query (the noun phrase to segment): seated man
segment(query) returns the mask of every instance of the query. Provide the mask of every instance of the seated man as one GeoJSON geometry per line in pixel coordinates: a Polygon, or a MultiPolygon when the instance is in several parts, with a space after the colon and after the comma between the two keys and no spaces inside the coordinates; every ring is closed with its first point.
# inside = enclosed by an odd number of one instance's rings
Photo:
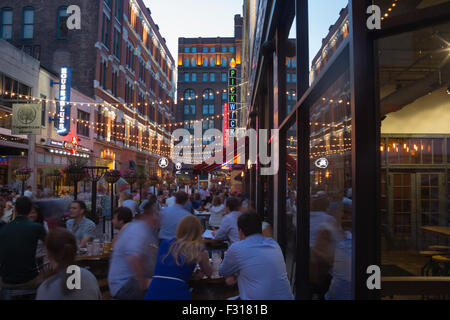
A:
{"type": "Polygon", "coordinates": [[[140,219],[132,222],[123,230],[115,245],[110,262],[110,267],[108,275],[108,282],[111,294],[113,298],[123,300],[143,300],[153,275],[157,257],[159,241],[157,236],[158,218],[154,210],[152,203],[148,202],[144,207],[144,211],[140,219]]]}
{"type": "Polygon", "coordinates": [[[28,216],[32,210],[32,200],[28,197],[24,196],[17,199],[16,204],[16,217],[12,222],[7,224],[0,229],[0,274],[1,280],[0,287],[9,288],[37,288],[40,283],[36,262],[36,251],[38,240],[44,240],[46,232],[43,226],[28,219],[28,216]]]}
{"type": "Polygon", "coordinates": [[[239,241],[239,236],[237,222],[238,218],[241,214],[240,209],[240,201],[236,198],[232,197],[227,199],[226,203],[226,207],[227,213],[223,218],[217,231],[213,233],[215,240],[227,240],[233,243],[239,241]]]}
{"type": "Polygon", "coordinates": [[[253,213],[244,213],[238,219],[238,226],[240,241],[232,244],[226,253],[223,262],[220,267],[219,274],[225,277],[227,284],[232,285],[237,281],[239,290],[241,300],[292,300],[293,297],[287,275],[285,262],[281,249],[276,241],[270,238],[263,237],[261,233],[262,226],[257,215],[253,213]]]}
{"type": "Polygon", "coordinates": [[[90,242],[95,236],[95,230],[96,226],[93,221],[85,217],[86,211],[86,204],[82,201],[73,201],[70,206],[70,218],[66,224],[67,229],[74,234],[78,244],[80,248],[85,248],[88,242],[90,242]]]}
{"type": "Polygon", "coordinates": [[[187,211],[184,207],[188,199],[188,195],[182,191],[180,191],[175,194],[175,204],[164,209],[160,211],[160,227],[159,238],[162,240],[170,240],[174,238],[179,221],[185,216],[192,214],[187,211]]]}

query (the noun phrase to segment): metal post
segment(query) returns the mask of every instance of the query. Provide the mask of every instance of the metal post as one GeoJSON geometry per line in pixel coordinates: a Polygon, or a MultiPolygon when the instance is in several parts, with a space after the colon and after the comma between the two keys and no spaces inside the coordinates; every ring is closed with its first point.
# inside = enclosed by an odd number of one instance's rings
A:
{"type": "Polygon", "coordinates": [[[77,200],[78,192],[77,188],[78,186],[78,181],[75,181],[74,184],[74,200],[77,200]]]}
{"type": "Polygon", "coordinates": [[[96,209],[97,187],[97,181],[93,180],[92,183],[91,208],[91,212],[93,217],[96,218],[96,213],[97,215],[96,209]]]}
{"type": "Polygon", "coordinates": [[[114,185],[115,184],[111,183],[111,206],[110,219],[111,227],[110,225],[111,233],[111,243],[113,239],[114,230],[114,227],[112,222],[113,218],[114,206],[114,185]]]}
{"type": "Polygon", "coordinates": [[[22,180],[22,191],[21,196],[24,196],[25,186],[25,180],[22,180]]]}

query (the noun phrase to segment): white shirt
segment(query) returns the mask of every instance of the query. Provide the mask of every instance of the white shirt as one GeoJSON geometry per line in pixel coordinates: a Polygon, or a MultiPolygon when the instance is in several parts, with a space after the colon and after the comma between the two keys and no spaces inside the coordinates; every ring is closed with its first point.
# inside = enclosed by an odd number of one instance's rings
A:
{"type": "Polygon", "coordinates": [[[122,207],[126,207],[130,209],[132,212],[133,214],[133,218],[138,212],[139,214],[139,207],[137,202],[133,200],[129,199],[130,200],[126,200],[122,203],[122,207]]]}
{"type": "Polygon", "coordinates": [[[174,205],[175,203],[175,197],[173,196],[171,197],[166,199],[166,205],[169,207],[174,205]]]}
{"type": "Polygon", "coordinates": [[[4,213],[0,220],[6,223],[9,223],[11,220],[13,213],[14,209],[12,208],[8,209],[4,209],[4,213]]]}
{"type": "Polygon", "coordinates": [[[34,199],[34,197],[32,191],[27,190],[24,192],[24,196],[31,198],[29,199],[34,199]]]}

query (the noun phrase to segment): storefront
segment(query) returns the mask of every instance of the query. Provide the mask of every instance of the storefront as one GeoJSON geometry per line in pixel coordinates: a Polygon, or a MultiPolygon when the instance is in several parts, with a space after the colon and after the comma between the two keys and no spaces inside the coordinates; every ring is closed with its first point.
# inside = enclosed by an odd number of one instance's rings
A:
{"type": "Polygon", "coordinates": [[[48,138],[41,143],[36,143],[36,159],[35,164],[38,188],[44,192],[44,196],[50,196],[54,192],[70,191],[72,186],[70,181],[63,179],[56,181],[51,178],[53,172],[58,170],[62,171],[67,166],[71,160],[82,159],[88,166],[90,163],[92,154],[90,149],[78,144],[76,138],[72,141],[61,141],[48,138]]]}
{"type": "MultiPolygon", "coordinates": [[[[280,129],[280,168],[276,176],[260,176],[261,164],[246,168],[246,186],[259,212],[268,212],[266,218],[274,224],[275,237],[284,250],[290,280],[297,299],[311,299],[327,292],[329,298],[380,299],[386,295],[383,287],[390,288],[389,295],[396,295],[398,287],[385,277],[419,277],[432,257],[423,254],[423,250],[450,245],[446,232],[450,227],[450,1],[348,1],[348,6],[336,14],[337,19],[326,34],[318,54],[310,62],[311,31],[312,17],[318,17],[310,0],[259,2],[258,14],[243,6],[252,21],[247,30],[255,39],[244,39],[244,58],[252,67],[244,75],[250,94],[248,127],[259,129],[280,129]],[[347,267],[340,280],[348,289],[335,294],[327,272],[319,272],[322,234],[317,233],[316,217],[322,212],[332,217],[338,226],[331,257],[338,257],[347,267]],[[367,285],[369,266],[380,266],[382,276],[382,290],[370,290],[367,285]],[[381,10],[381,29],[369,29],[367,7],[377,5],[381,10]],[[287,61],[295,60],[297,87],[294,95],[287,90],[287,61]],[[293,95],[298,102],[292,110],[288,110],[287,103],[293,95]],[[289,170],[289,158],[296,161],[295,171],[289,170]],[[286,39],[294,37],[295,47],[286,39]]],[[[422,286],[432,292],[443,283],[424,280],[422,286]]],[[[416,286],[410,285],[407,294],[417,298],[421,297],[416,286]]],[[[338,266],[331,258],[328,271],[337,272],[338,266]]],[[[328,1],[314,1],[314,5],[327,6],[328,1]]]]}

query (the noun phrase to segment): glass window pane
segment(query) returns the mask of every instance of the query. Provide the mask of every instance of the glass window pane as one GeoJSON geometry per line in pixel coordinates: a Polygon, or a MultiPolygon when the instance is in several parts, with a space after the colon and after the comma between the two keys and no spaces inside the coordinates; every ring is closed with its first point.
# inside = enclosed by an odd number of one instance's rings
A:
{"type": "MultiPolygon", "coordinates": [[[[448,50],[442,50],[447,43],[450,32],[450,23],[423,28],[419,28],[380,39],[376,44],[377,50],[378,80],[382,138],[387,138],[388,144],[385,146],[389,161],[385,166],[387,177],[385,181],[386,199],[385,224],[382,229],[381,246],[382,270],[385,265],[384,276],[421,276],[423,272],[431,276],[438,275],[427,264],[429,258],[421,254],[433,245],[448,245],[448,241],[424,229],[428,226],[448,226],[450,202],[446,191],[445,154],[446,141],[450,135],[447,86],[450,82],[449,73],[439,72],[448,63],[449,55],[448,50]],[[434,78],[439,80],[431,87],[428,81],[434,78]]],[[[389,14],[389,18],[402,13],[410,13],[432,2],[397,1],[389,14]]],[[[387,2],[376,1],[385,13],[387,2]]]]}
{"type": "Polygon", "coordinates": [[[349,71],[346,71],[334,82],[310,108],[310,141],[311,149],[310,158],[311,182],[310,223],[310,246],[311,250],[310,265],[311,272],[310,277],[311,287],[313,297],[320,298],[327,294],[329,299],[351,299],[351,284],[352,272],[351,268],[352,246],[352,148],[351,134],[350,81],[349,71]],[[330,273],[332,277],[330,282],[330,273]]]}
{"type": "Polygon", "coordinates": [[[23,19],[24,24],[33,24],[34,22],[34,10],[32,9],[25,9],[24,11],[24,15],[23,19]]]}

